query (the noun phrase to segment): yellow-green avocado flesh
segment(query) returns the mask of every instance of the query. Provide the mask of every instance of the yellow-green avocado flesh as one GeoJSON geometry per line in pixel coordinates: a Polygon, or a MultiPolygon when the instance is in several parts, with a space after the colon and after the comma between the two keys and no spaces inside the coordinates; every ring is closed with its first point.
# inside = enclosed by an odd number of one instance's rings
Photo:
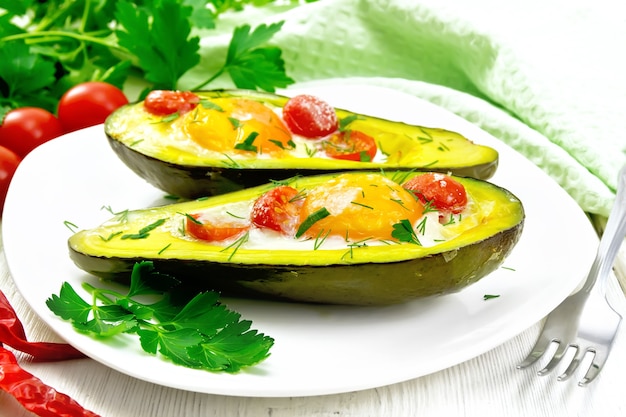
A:
{"type": "MultiPolygon", "coordinates": [[[[485,181],[456,177],[465,187],[480,214],[481,222],[449,240],[427,247],[402,242],[340,249],[290,250],[228,248],[178,236],[173,231],[180,228],[180,214],[198,211],[227,203],[252,200],[276,185],[270,184],[219,196],[129,212],[122,218],[117,217],[94,229],[80,231],[69,238],[70,257],[78,267],[99,277],[127,282],[134,263],[145,260],[153,261],[157,271],[169,274],[199,290],[217,290],[225,295],[316,303],[362,305],[385,305],[405,302],[416,298],[455,292],[479,280],[499,267],[518,241],[523,229],[524,213],[522,204],[511,192],[485,181]],[[158,223],[165,220],[141,239],[124,239],[124,235],[135,234],[147,226],[158,223]]],[[[330,175],[296,178],[289,184],[299,189],[308,189],[335,176],[330,175]]],[[[418,175],[402,173],[403,180],[418,175]]],[[[384,173],[391,179],[398,173],[384,173]]]]}
{"type": "MultiPolygon", "coordinates": [[[[490,147],[476,144],[460,134],[445,129],[416,126],[336,109],[338,117],[342,120],[351,120],[348,129],[361,131],[373,137],[381,151],[388,155],[385,161],[373,162],[351,161],[313,156],[273,158],[259,157],[253,153],[206,153],[200,148],[196,151],[181,149],[173,138],[177,136],[173,129],[177,129],[170,118],[153,116],[143,110],[143,101],[127,105],[117,110],[105,122],[105,133],[114,152],[132,170],[151,184],[168,193],[185,198],[218,195],[300,175],[304,176],[355,170],[407,170],[434,171],[481,179],[490,179],[498,167],[498,152],[490,147]]],[[[213,90],[195,92],[203,100],[228,97],[251,99],[280,109],[288,101],[287,97],[269,93],[244,90],[213,90]]]]}

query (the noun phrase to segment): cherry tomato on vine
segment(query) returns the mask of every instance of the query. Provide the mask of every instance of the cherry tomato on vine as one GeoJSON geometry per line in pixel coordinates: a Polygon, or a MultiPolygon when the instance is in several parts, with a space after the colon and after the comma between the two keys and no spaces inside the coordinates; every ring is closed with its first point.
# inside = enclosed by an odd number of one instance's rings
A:
{"type": "Polygon", "coordinates": [[[297,95],[287,101],[283,108],[283,119],[291,131],[296,134],[309,138],[318,138],[329,135],[337,130],[339,125],[338,118],[334,108],[326,102],[314,96],[308,95],[297,95]]]}
{"type": "Polygon", "coordinates": [[[425,204],[429,202],[434,208],[444,211],[449,211],[453,213],[460,213],[465,207],[467,203],[467,194],[464,186],[449,176],[441,173],[426,173],[412,178],[402,185],[404,188],[410,191],[425,204]]]}
{"type": "Polygon", "coordinates": [[[9,111],[6,115],[0,126],[0,145],[12,150],[22,158],[32,150],[43,143],[48,141],[63,134],[63,128],[59,120],[51,113],[44,109],[35,107],[23,107],[9,111]]]}
{"type": "Polygon", "coordinates": [[[111,84],[97,81],[91,81],[79,84],[66,91],[59,101],[57,113],[65,132],[69,132],[103,123],[108,116],[115,110],[123,105],[128,104],[128,100],[123,91],[111,84]]]}
{"type": "Polygon", "coordinates": [[[195,214],[187,217],[186,224],[186,231],[192,236],[198,239],[208,241],[222,241],[241,234],[249,228],[248,226],[240,223],[234,224],[218,224],[206,219],[202,219],[201,214],[195,214]]]}
{"type": "Polygon", "coordinates": [[[293,235],[298,227],[299,219],[299,212],[304,200],[300,196],[298,190],[289,186],[278,186],[265,193],[258,198],[253,205],[251,216],[252,223],[258,227],[263,228],[268,228],[287,235],[293,235]]]}
{"type": "Polygon", "coordinates": [[[144,108],[150,113],[159,116],[166,116],[177,112],[182,115],[194,109],[200,101],[200,99],[195,93],[185,91],[155,90],[147,95],[144,101],[144,108]]]}
{"type": "Polygon", "coordinates": [[[327,155],[336,159],[348,160],[368,162],[373,160],[377,152],[377,146],[375,141],[371,136],[359,131],[345,131],[332,135],[329,139],[322,142],[322,146],[327,155]]]}
{"type": "Polygon", "coordinates": [[[0,146],[0,214],[3,209],[6,196],[12,178],[21,160],[21,158],[13,151],[3,146],[0,146]]]}

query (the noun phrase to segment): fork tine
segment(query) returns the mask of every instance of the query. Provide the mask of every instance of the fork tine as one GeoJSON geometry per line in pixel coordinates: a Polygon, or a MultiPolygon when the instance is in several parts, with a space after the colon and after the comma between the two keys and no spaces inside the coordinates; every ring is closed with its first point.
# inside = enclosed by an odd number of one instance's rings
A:
{"type": "Polygon", "coordinates": [[[557,377],[557,381],[564,381],[570,378],[578,368],[580,364],[586,353],[594,350],[589,348],[587,349],[582,349],[576,345],[569,345],[576,349],[576,352],[574,357],[571,361],[569,365],[563,373],[557,377]]]}
{"type": "Polygon", "coordinates": [[[546,336],[545,328],[547,327],[547,323],[544,323],[544,328],[541,333],[532,350],[522,362],[517,365],[517,369],[523,369],[528,367],[535,363],[538,359],[542,357],[551,345],[551,344],[559,341],[555,339],[551,339],[546,336]]]}
{"type": "Polygon", "coordinates": [[[583,378],[579,381],[578,385],[582,387],[586,386],[594,380],[598,375],[602,369],[608,357],[610,352],[611,346],[599,346],[593,351],[595,352],[594,357],[590,366],[583,378]]]}
{"type": "Polygon", "coordinates": [[[532,350],[524,360],[517,365],[517,369],[521,369],[526,368],[534,364],[537,360],[543,356],[552,342],[553,341],[539,339],[536,343],[532,350]]]}
{"type": "Polygon", "coordinates": [[[558,345],[557,349],[551,359],[545,367],[537,372],[538,375],[543,376],[551,372],[559,363],[563,356],[570,346],[570,345],[556,341],[558,345]]]}

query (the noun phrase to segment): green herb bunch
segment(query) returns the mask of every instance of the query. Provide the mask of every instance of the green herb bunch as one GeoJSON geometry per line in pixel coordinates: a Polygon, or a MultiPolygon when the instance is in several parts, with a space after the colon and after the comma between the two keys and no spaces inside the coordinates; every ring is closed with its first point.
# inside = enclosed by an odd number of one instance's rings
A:
{"type": "MultiPolygon", "coordinates": [[[[139,98],[152,89],[176,89],[182,76],[200,63],[200,40],[198,30],[215,29],[219,14],[231,10],[241,10],[247,5],[260,6],[274,2],[273,0],[62,0],[0,0],[0,120],[10,109],[27,106],[41,107],[54,113],[60,96],[71,87],[85,81],[105,81],[122,89],[128,78],[132,76],[145,81],[148,85],[139,98]]],[[[222,68],[199,85],[187,89],[198,89],[206,85],[223,73],[227,73],[237,87],[271,91],[292,84],[293,80],[287,76],[280,49],[266,44],[281,29],[283,22],[269,25],[260,25],[253,30],[248,24],[235,28],[222,68]]]]}
{"type": "Polygon", "coordinates": [[[176,364],[192,368],[233,373],[262,361],[267,358],[275,340],[251,328],[251,321],[241,319],[241,315],[220,303],[218,293],[211,291],[196,293],[191,297],[181,297],[182,292],[172,291],[181,284],[176,278],[158,273],[152,262],[144,261],[135,264],[132,272],[130,286],[126,295],[110,289],[96,288],[85,282],[82,287],[93,296],[90,302],[84,300],[69,283],[63,283],[59,294],[51,296],[46,302],[49,309],[60,317],[71,322],[76,330],[101,340],[125,333],[138,335],[142,349],[151,354],[159,354],[176,364]],[[150,296],[151,301],[140,300],[150,296]]]}

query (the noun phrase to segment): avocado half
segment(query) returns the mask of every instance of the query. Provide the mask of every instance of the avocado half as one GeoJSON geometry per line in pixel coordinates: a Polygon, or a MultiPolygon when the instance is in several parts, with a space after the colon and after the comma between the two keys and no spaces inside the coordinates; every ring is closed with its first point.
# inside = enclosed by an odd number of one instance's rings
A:
{"type": "MultiPolygon", "coordinates": [[[[434,171],[487,180],[495,173],[498,163],[498,152],[490,147],[476,144],[458,133],[443,129],[411,125],[337,109],[337,116],[345,123],[350,120],[348,129],[361,131],[373,137],[381,151],[387,155],[385,162],[366,162],[324,158],[315,155],[302,157],[267,158],[240,152],[224,153],[208,152],[198,144],[195,150],[180,147],[181,141],[189,144],[190,140],[180,139],[181,126],[175,122],[176,118],[155,116],[145,111],[141,101],[124,106],[116,111],[106,120],[104,128],[111,147],[120,159],[138,175],[154,186],[170,194],[185,198],[216,195],[264,184],[274,180],[281,180],[300,175],[305,176],[352,170],[378,170],[382,169],[434,171]]],[[[269,93],[235,89],[194,92],[203,100],[228,97],[250,99],[280,110],[289,97],[269,93]]]]}
{"type": "MultiPolygon", "coordinates": [[[[522,233],[524,218],[523,204],[509,191],[482,180],[456,177],[465,187],[479,213],[480,222],[453,238],[429,247],[402,242],[337,249],[298,250],[265,248],[261,250],[219,246],[180,236],[183,213],[191,213],[228,203],[252,201],[275,185],[271,184],[213,197],[125,213],[93,229],[80,231],[69,238],[70,257],[79,268],[102,278],[127,282],[135,262],[148,260],[153,262],[157,271],[172,275],[194,290],[216,290],[227,296],[333,304],[362,305],[384,305],[402,303],[416,298],[455,292],[479,280],[497,268],[510,253],[522,233]],[[141,234],[143,229],[143,238],[131,239],[125,237],[141,234]]],[[[299,189],[308,189],[329,180],[334,174],[295,178],[289,184],[299,189]]],[[[420,174],[404,174],[403,179],[420,174]]],[[[393,179],[394,173],[381,174],[393,179]]]]}

